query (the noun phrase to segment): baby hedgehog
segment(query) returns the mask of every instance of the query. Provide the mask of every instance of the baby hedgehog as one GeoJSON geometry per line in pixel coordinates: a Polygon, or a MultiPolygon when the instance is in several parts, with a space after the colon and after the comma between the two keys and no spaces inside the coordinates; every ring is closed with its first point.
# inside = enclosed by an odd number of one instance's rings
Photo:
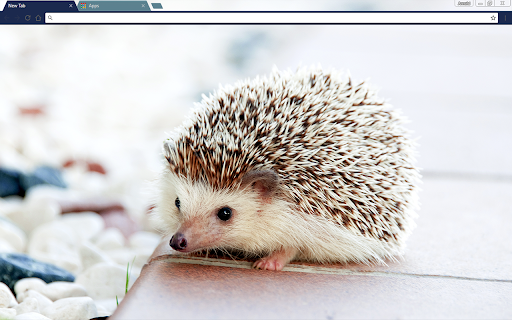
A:
{"type": "Polygon", "coordinates": [[[274,70],[270,76],[238,82],[235,86],[222,87],[208,97],[204,96],[191,117],[164,144],[164,153],[167,163],[159,182],[160,193],[155,212],[162,228],[173,235],[169,246],[180,252],[186,253],[202,250],[218,249],[228,252],[241,252],[259,259],[254,264],[255,269],[280,270],[290,261],[383,263],[385,259],[392,259],[401,253],[405,240],[415,225],[413,221],[417,207],[417,185],[420,175],[414,164],[414,142],[407,137],[408,132],[402,127],[403,118],[363,82],[356,84],[339,72],[327,72],[314,68],[301,68],[295,73],[274,70]]]}

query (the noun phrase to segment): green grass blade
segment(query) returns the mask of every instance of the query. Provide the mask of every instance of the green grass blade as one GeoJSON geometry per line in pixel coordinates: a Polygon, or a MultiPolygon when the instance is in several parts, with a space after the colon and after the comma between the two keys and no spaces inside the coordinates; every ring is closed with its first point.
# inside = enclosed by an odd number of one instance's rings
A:
{"type": "Polygon", "coordinates": [[[129,269],[130,263],[128,263],[127,266],[126,278],[125,289],[125,294],[126,294],[128,290],[129,280],[129,269]]]}
{"type": "MultiPolygon", "coordinates": [[[[130,263],[128,263],[127,266],[126,280],[125,289],[125,295],[128,291],[129,281],[131,272],[130,263]]],[[[131,268],[132,267],[133,269],[133,265],[136,258],[136,255],[133,259],[131,268]]]]}

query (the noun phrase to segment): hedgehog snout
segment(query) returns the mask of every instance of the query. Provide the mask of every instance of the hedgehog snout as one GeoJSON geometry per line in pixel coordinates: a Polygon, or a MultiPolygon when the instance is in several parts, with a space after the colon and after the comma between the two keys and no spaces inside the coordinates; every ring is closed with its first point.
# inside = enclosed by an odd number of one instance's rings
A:
{"type": "Polygon", "coordinates": [[[177,251],[181,251],[185,249],[187,246],[187,241],[185,237],[182,233],[177,233],[171,238],[170,243],[170,245],[173,249],[177,251]]]}

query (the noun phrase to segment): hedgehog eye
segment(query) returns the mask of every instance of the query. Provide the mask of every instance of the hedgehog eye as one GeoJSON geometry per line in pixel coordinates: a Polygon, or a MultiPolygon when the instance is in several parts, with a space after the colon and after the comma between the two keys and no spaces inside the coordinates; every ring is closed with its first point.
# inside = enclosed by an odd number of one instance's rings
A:
{"type": "Polygon", "coordinates": [[[226,221],[230,219],[232,214],[232,210],[228,207],[223,207],[218,211],[217,215],[222,221],[226,221]]]}
{"type": "Polygon", "coordinates": [[[176,206],[179,210],[180,208],[180,202],[179,198],[176,198],[175,203],[176,206]]]}

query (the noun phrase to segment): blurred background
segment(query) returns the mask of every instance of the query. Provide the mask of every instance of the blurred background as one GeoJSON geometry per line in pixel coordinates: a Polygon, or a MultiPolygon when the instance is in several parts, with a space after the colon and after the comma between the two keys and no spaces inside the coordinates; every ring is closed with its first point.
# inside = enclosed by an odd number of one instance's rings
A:
{"type": "Polygon", "coordinates": [[[151,203],[151,192],[144,192],[145,183],[156,177],[161,165],[161,143],[170,131],[180,124],[193,104],[222,84],[232,84],[238,80],[268,74],[274,65],[281,69],[295,69],[300,66],[320,65],[325,69],[333,68],[348,71],[356,81],[369,80],[392,105],[401,109],[411,121],[408,125],[420,144],[419,164],[425,174],[489,176],[512,180],[510,141],[511,105],[512,29],[504,26],[478,26],[470,25],[448,26],[356,26],[140,26],[3,26],[0,35],[0,166],[29,172],[42,164],[62,169],[65,181],[73,190],[121,199],[133,217],[140,220],[151,203]],[[87,163],[99,164],[105,174],[87,168],[87,163]]]}

